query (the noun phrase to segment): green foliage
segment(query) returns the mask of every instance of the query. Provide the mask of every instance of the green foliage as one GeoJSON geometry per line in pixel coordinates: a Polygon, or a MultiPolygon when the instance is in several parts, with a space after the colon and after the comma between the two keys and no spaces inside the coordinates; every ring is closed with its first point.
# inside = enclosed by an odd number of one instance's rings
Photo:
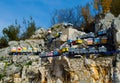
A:
{"type": "Polygon", "coordinates": [[[4,69],[8,68],[7,67],[12,65],[14,63],[11,63],[6,60],[5,61],[5,57],[3,61],[5,64],[4,69]]]}
{"type": "Polygon", "coordinates": [[[0,58],[0,61],[3,61],[4,59],[4,57],[2,55],[0,58]]]}
{"type": "MultiPolygon", "coordinates": [[[[110,11],[112,14],[115,14],[113,15],[117,17],[120,13],[119,9],[120,11],[120,5],[119,7],[120,3],[120,0],[94,0],[94,7],[96,10],[100,11],[101,8],[103,12],[102,13],[104,14],[110,11]]],[[[101,12],[97,13],[99,14],[101,12]]]]}
{"type": "Polygon", "coordinates": [[[31,16],[29,21],[28,19],[28,23],[27,24],[25,19],[23,20],[24,22],[22,23],[26,26],[22,28],[25,29],[23,30],[21,28],[21,26],[24,26],[22,25],[18,25],[16,20],[15,22],[15,25],[11,25],[7,27],[4,28],[2,32],[3,34],[3,35],[0,39],[0,48],[3,48],[8,46],[8,42],[10,41],[14,41],[12,40],[18,41],[22,39],[27,39],[31,37],[33,35],[37,28],[33,19],[32,18],[31,16]],[[20,31],[21,29],[22,31],[20,31]],[[22,32],[24,33],[21,33],[22,32]]]}
{"type": "Polygon", "coordinates": [[[27,66],[32,65],[32,61],[30,61],[25,64],[27,66]]]}
{"type": "Polygon", "coordinates": [[[0,39],[0,48],[7,47],[8,45],[8,41],[5,36],[2,36],[0,39]]]}
{"type": "Polygon", "coordinates": [[[19,64],[15,64],[16,67],[19,67],[19,64]]]}
{"type": "Polygon", "coordinates": [[[4,77],[6,76],[2,74],[0,74],[0,75],[0,80],[4,77]]]}
{"type": "Polygon", "coordinates": [[[111,6],[111,10],[110,10],[112,14],[113,14],[117,17],[120,13],[120,0],[113,0],[111,6]]]}
{"type": "Polygon", "coordinates": [[[20,26],[18,25],[12,25],[8,26],[8,27],[3,29],[2,34],[3,32],[3,35],[0,39],[0,48],[3,48],[8,46],[8,42],[14,40],[18,41],[19,39],[20,30],[20,26]]]}
{"type": "Polygon", "coordinates": [[[21,39],[25,39],[29,38],[33,35],[37,28],[33,19],[32,18],[31,16],[30,21],[29,20],[27,25],[25,22],[25,26],[29,26],[27,27],[26,28],[25,32],[21,35],[21,39]]]}
{"type": "Polygon", "coordinates": [[[15,40],[19,40],[20,27],[21,26],[15,25],[12,25],[8,26],[8,27],[3,29],[3,33],[4,35],[8,40],[9,41],[15,40]]]}

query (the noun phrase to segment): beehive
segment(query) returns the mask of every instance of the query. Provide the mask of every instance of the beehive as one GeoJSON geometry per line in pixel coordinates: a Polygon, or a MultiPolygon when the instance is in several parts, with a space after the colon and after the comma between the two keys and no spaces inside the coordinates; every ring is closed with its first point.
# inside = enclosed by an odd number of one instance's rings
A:
{"type": "Polygon", "coordinates": [[[26,52],[27,52],[27,48],[25,47],[21,48],[24,50],[21,51],[26,52]]]}
{"type": "Polygon", "coordinates": [[[16,52],[16,50],[17,52],[16,47],[13,47],[11,50],[11,52],[16,52]]]}
{"type": "Polygon", "coordinates": [[[87,44],[90,45],[94,44],[93,43],[93,38],[88,38],[87,40],[87,44]]]}
{"type": "Polygon", "coordinates": [[[94,40],[94,44],[100,44],[100,38],[95,38],[94,40]]]}
{"type": "Polygon", "coordinates": [[[20,47],[18,47],[17,50],[17,52],[22,52],[22,48],[20,47]]]}
{"type": "Polygon", "coordinates": [[[101,40],[102,45],[103,44],[107,43],[107,37],[102,37],[101,40]]]}
{"type": "Polygon", "coordinates": [[[76,39],[76,44],[82,44],[84,42],[80,39],[78,39],[77,41],[76,39]]]}

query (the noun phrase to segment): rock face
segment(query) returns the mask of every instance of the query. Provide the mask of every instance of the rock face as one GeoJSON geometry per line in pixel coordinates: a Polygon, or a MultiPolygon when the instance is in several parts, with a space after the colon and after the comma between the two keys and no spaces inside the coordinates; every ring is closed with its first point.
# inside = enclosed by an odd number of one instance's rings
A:
{"type": "Polygon", "coordinates": [[[80,31],[79,31],[76,29],[71,25],[57,24],[59,25],[55,25],[53,29],[52,27],[52,32],[49,36],[52,38],[54,38],[54,36],[50,36],[56,34],[54,32],[58,33],[61,32],[62,32],[61,36],[59,38],[55,38],[52,42],[49,43],[49,47],[52,47],[49,49],[53,50],[53,48],[56,49],[58,49],[61,45],[62,44],[68,40],[68,39],[72,40],[76,40],[77,37],[87,33],[80,31]],[[57,28],[56,29],[56,27],[57,27],[57,28]]]}
{"type": "Polygon", "coordinates": [[[46,30],[42,28],[39,29],[35,32],[36,33],[32,35],[31,38],[34,39],[42,39],[46,33],[46,30]]]}
{"type": "Polygon", "coordinates": [[[107,13],[104,18],[104,19],[99,20],[95,25],[96,26],[95,30],[96,32],[100,29],[106,29],[107,27],[107,29],[111,27],[111,26],[115,28],[117,32],[116,35],[116,37],[115,37],[118,44],[120,44],[120,14],[118,17],[114,17],[111,13],[107,13]]]}
{"type": "MultiPolygon", "coordinates": [[[[62,56],[53,58],[40,58],[39,56],[31,55],[8,56],[8,52],[10,48],[15,46],[16,47],[20,46],[23,47],[36,47],[40,48],[41,51],[44,51],[46,49],[45,44],[45,36],[47,32],[47,31],[43,29],[38,29],[33,36],[29,39],[18,41],[10,41],[9,43],[9,47],[2,49],[0,49],[0,54],[3,56],[0,56],[0,83],[120,83],[120,56],[118,53],[117,56],[117,62],[118,63],[114,64],[114,58],[116,58],[111,56],[109,57],[100,57],[95,59],[89,58],[91,59],[88,59],[83,56],[80,57],[82,58],[70,58],[66,56],[62,56]]],[[[105,18],[96,23],[96,32],[101,28],[110,28],[112,24],[112,27],[116,29],[116,41],[118,45],[119,48],[120,46],[120,16],[116,18],[111,14],[109,12],[105,17],[105,18]]],[[[61,31],[63,33],[60,38],[56,38],[56,40],[61,41],[67,41],[67,39],[70,39],[75,40],[78,35],[82,35],[85,34],[85,33],[72,28],[72,25],[67,26],[69,25],[57,24],[59,25],[55,25],[54,28],[51,28],[52,31],[56,33],[61,31]]],[[[55,45],[54,44],[58,46],[59,48],[61,44],[60,42],[57,42],[59,45],[55,44],[54,40],[53,43],[49,43],[53,45],[55,45]]]]}
{"type": "Polygon", "coordinates": [[[120,32],[117,32],[116,35],[116,39],[118,44],[120,45],[120,32]]]}
{"type": "Polygon", "coordinates": [[[0,49],[0,52],[1,56],[8,56],[9,47],[5,47],[7,48],[0,49]]]}
{"type": "MultiPolygon", "coordinates": [[[[110,40],[114,40],[115,43],[116,41],[116,46],[119,51],[120,49],[119,50],[120,44],[120,14],[118,17],[114,17],[111,13],[109,13],[105,15],[104,19],[100,20],[96,23],[96,30],[95,28],[96,32],[100,29],[102,28],[103,29],[108,28],[110,31],[110,29],[114,29],[114,32],[111,32],[115,34],[111,34],[111,38],[113,38],[110,40]]],[[[120,54],[117,54],[117,61],[119,61],[115,64],[117,64],[115,68],[113,70],[113,76],[115,80],[112,82],[116,83],[119,83],[120,81],[120,73],[119,75],[120,68],[118,64],[120,64],[120,54]]],[[[109,34],[109,31],[108,32],[109,34]]]]}
{"type": "Polygon", "coordinates": [[[68,27],[62,30],[62,34],[60,38],[61,41],[67,41],[67,39],[76,40],[77,37],[81,35],[85,34],[85,32],[82,32],[75,29],[71,26],[68,27]]]}
{"type": "MultiPolygon", "coordinates": [[[[6,65],[6,63],[0,63],[3,64],[3,69],[4,72],[0,74],[1,75],[7,74],[5,75],[8,75],[3,78],[2,79],[2,83],[12,83],[10,82],[19,83],[112,83],[112,76],[111,76],[113,68],[112,67],[112,58],[97,58],[96,60],[88,59],[82,57],[82,58],[70,58],[63,56],[65,57],[57,57],[52,59],[50,64],[49,60],[42,60],[37,56],[27,56],[28,60],[33,62],[31,64],[27,64],[29,63],[23,59],[25,57],[23,56],[22,56],[18,58],[24,61],[23,63],[22,61],[18,63],[18,60],[14,61],[14,65],[6,65]],[[47,64],[41,64],[41,60],[42,62],[47,64]]],[[[13,58],[17,58],[19,57],[13,56],[13,58]]],[[[117,65],[119,65],[118,63],[117,65]]],[[[1,68],[2,66],[0,66],[1,68]]]]}
{"type": "Polygon", "coordinates": [[[104,18],[104,19],[99,20],[95,25],[96,26],[95,31],[96,32],[101,29],[105,29],[106,28],[107,29],[111,27],[111,25],[112,21],[116,18],[110,13],[107,13],[104,18]]]}

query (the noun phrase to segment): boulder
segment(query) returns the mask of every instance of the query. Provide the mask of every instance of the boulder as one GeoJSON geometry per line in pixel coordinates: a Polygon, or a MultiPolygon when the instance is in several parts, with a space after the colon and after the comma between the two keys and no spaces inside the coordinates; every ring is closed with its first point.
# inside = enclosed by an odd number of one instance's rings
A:
{"type": "Polygon", "coordinates": [[[120,45],[120,32],[117,32],[116,35],[116,40],[119,45],[120,45]]]}
{"type": "Polygon", "coordinates": [[[42,34],[46,32],[46,30],[42,28],[38,29],[36,32],[35,30],[35,34],[42,34]]]}
{"type": "Polygon", "coordinates": [[[8,56],[8,52],[10,51],[9,47],[4,48],[0,49],[0,55],[3,56],[8,56]]]}
{"type": "Polygon", "coordinates": [[[62,42],[63,39],[64,41],[68,39],[75,40],[76,40],[77,37],[86,33],[84,32],[79,31],[71,26],[62,30],[62,34],[60,38],[62,42]],[[66,38],[66,36],[67,36],[67,37],[66,38]]]}
{"type": "Polygon", "coordinates": [[[0,74],[3,74],[5,65],[5,63],[1,62],[0,63],[0,74]]]}
{"type": "Polygon", "coordinates": [[[46,33],[46,30],[42,28],[39,29],[34,32],[36,33],[32,35],[31,38],[36,39],[42,39],[43,38],[45,33],[46,33]]]}
{"type": "Polygon", "coordinates": [[[20,68],[15,66],[13,63],[12,65],[11,65],[7,67],[6,68],[6,75],[9,76],[14,74],[20,72],[20,68]]]}
{"type": "Polygon", "coordinates": [[[20,78],[20,73],[16,73],[15,75],[14,73],[14,78],[20,78]]]}
{"type": "Polygon", "coordinates": [[[115,26],[116,30],[120,32],[120,18],[116,18],[114,21],[115,26]]]}
{"type": "Polygon", "coordinates": [[[19,44],[18,43],[17,41],[11,41],[7,44],[10,46],[14,46],[15,44],[15,46],[19,44]]]}
{"type": "MultiPolygon", "coordinates": [[[[14,83],[23,83],[21,78],[14,78],[14,83]]],[[[27,83],[27,82],[26,81],[26,83],[27,83]]]]}
{"type": "Polygon", "coordinates": [[[29,47],[30,46],[29,43],[26,42],[21,40],[20,42],[19,42],[21,47],[29,47]]]}
{"type": "Polygon", "coordinates": [[[95,25],[96,27],[95,28],[95,32],[99,32],[97,31],[102,28],[103,29],[107,29],[111,27],[111,24],[114,19],[115,19],[114,15],[110,14],[112,13],[107,13],[104,18],[104,19],[99,20],[95,25]]]}
{"type": "Polygon", "coordinates": [[[4,82],[1,83],[13,83],[13,81],[12,77],[4,77],[4,82]]]}

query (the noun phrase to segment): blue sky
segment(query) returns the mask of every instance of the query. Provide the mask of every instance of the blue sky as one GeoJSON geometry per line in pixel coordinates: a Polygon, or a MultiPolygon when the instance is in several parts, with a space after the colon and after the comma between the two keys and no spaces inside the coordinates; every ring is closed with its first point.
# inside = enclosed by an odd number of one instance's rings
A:
{"type": "Polygon", "coordinates": [[[78,5],[84,5],[90,1],[93,1],[91,0],[0,0],[0,33],[4,27],[8,27],[7,26],[15,23],[15,19],[17,19],[18,23],[22,23],[23,19],[23,18],[28,19],[31,15],[35,21],[37,26],[41,26],[47,28],[50,26],[50,21],[52,14],[52,13],[54,10],[55,9],[70,8],[74,7],[78,5]]]}

